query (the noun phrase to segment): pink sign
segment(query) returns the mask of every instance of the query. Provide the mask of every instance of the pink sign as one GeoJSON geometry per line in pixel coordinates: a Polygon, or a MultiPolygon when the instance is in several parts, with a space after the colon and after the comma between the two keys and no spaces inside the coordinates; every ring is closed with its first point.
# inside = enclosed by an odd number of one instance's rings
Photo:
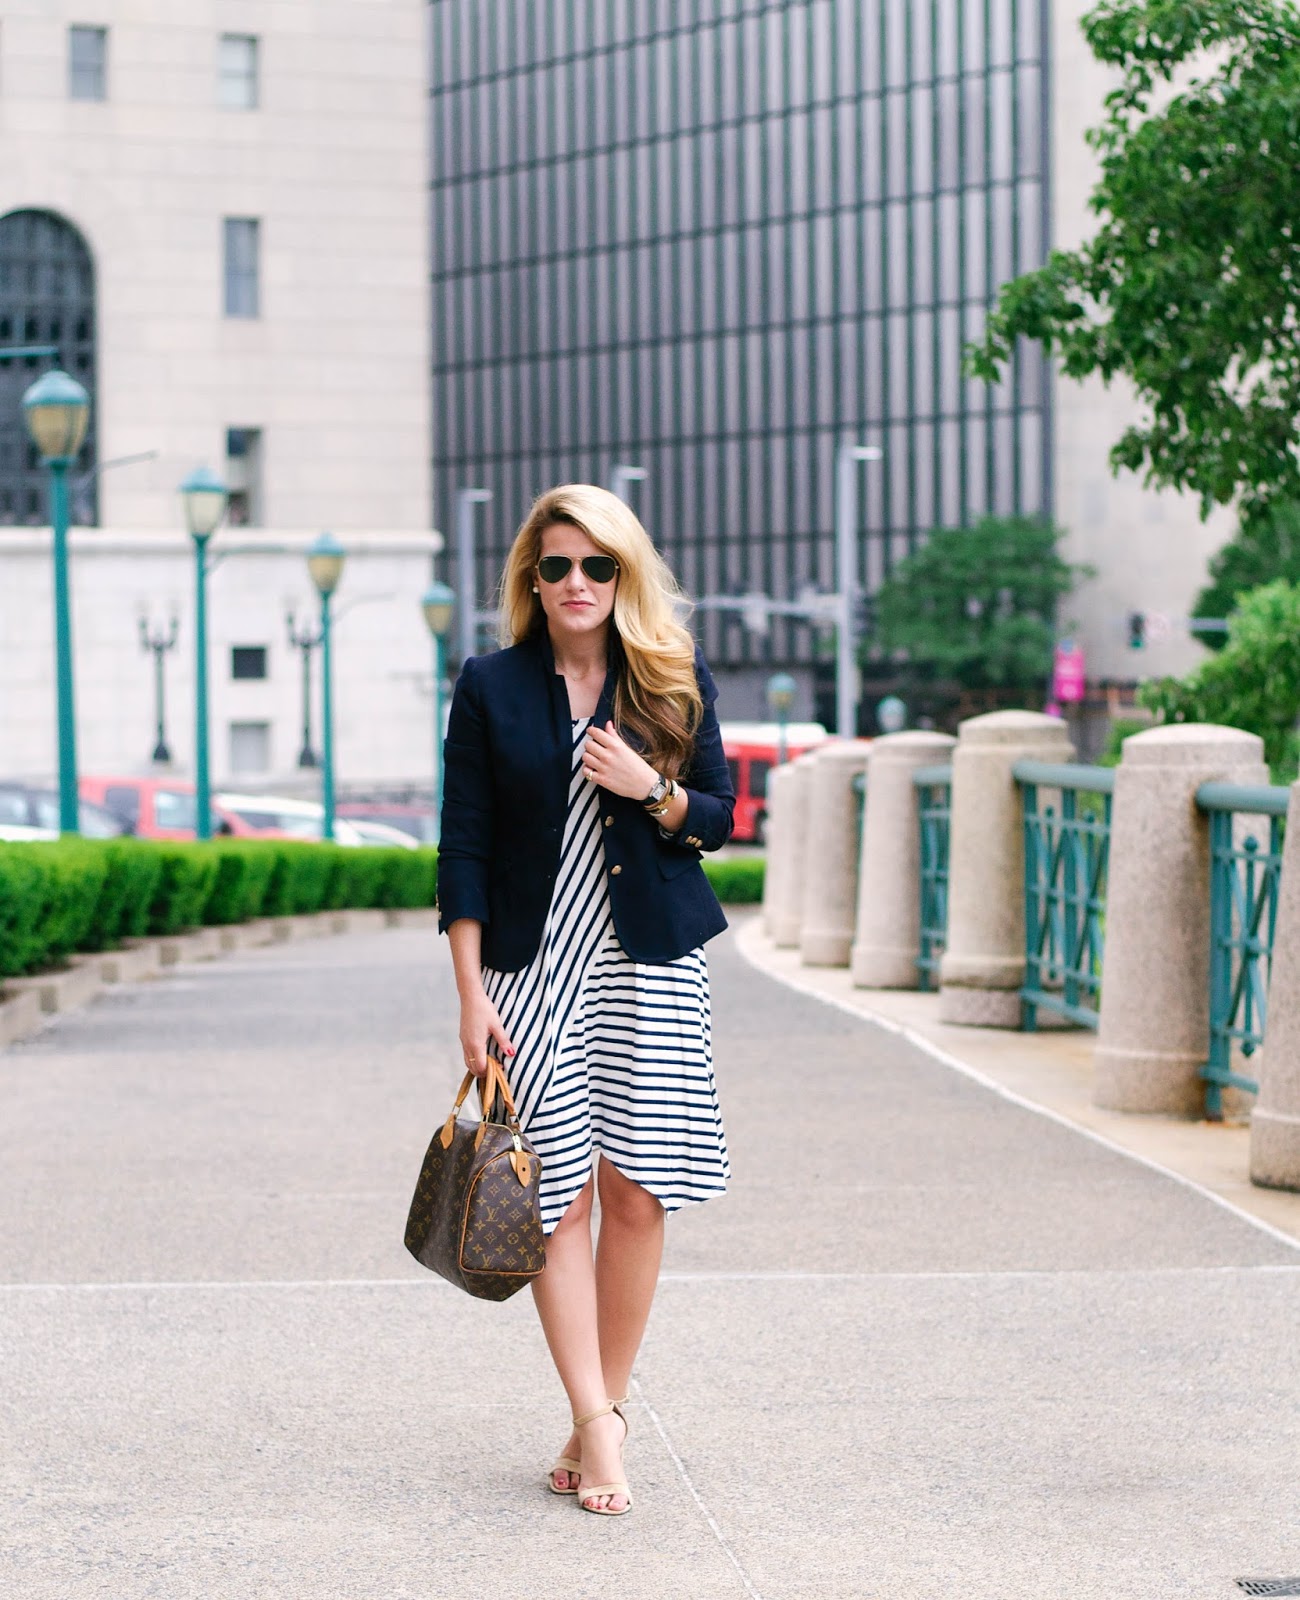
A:
{"type": "Polygon", "coordinates": [[[1053,698],[1063,704],[1083,702],[1086,694],[1086,674],[1084,653],[1082,649],[1061,645],[1055,650],[1053,680],[1053,698]]]}

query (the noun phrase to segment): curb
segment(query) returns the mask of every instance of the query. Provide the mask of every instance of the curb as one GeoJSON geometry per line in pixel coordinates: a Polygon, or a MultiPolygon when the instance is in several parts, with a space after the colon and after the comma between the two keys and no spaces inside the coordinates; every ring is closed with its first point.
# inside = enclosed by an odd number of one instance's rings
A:
{"type": "Polygon", "coordinates": [[[215,960],[226,954],[285,943],[348,934],[403,929],[437,929],[437,908],[365,908],[253,920],[243,924],[203,927],[182,934],[127,941],[119,950],[73,955],[66,969],[0,981],[0,1050],[45,1029],[52,1018],[93,1002],[105,989],[127,983],[153,980],[181,963],[215,960]]]}

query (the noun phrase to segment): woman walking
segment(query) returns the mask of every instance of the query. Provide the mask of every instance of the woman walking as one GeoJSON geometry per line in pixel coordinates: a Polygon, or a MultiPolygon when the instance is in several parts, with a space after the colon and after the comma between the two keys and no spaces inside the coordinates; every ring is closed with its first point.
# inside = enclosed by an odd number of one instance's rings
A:
{"type": "Polygon", "coordinates": [[[730,836],[734,797],[713,705],[717,693],[703,658],[672,612],[678,587],[638,520],[620,499],[597,486],[569,485],[543,493],[518,532],[502,576],[502,651],[465,662],[452,703],[446,741],[439,874],[440,925],[449,935],[460,1001],[460,1039],[467,1067],[482,1075],[490,1052],[502,1061],[523,1124],[542,1161],[541,1201],[548,1265],[532,1286],[546,1339],[573,1413],[573,1433],[547,1479],[552,1490],[601,1515],[622,1515],[633,1503],[620,1461],[628,1424],[622,1407],[656,1287],[666,1213],[724,1191],[730,1172],[712,1070],[708,975],[701,945],[727,925],[698,860],[730,836]],[[601,1225],[593,1250],[593,1193],[600,1197],[601,1225]]]}

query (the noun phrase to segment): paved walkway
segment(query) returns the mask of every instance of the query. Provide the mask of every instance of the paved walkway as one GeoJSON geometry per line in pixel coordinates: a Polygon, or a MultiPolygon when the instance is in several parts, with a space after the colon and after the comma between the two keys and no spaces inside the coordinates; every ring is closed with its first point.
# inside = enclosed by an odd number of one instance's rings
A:
{"type": "Polygon", "coordinates": [[[0,1594],[19,1600],[453,1600],[517,1594],[544,1600],[1074,1600],[1227,1600],[1236,1577],[1300,1575],[1300,1251],[1176,1182],[953,1072],[901,1037],[787,988],[744,962],[728,937],[712,946],[720,1080],[736,1176],[730,1195],[673,1219],[665,1279],[640,1364],[628,1464],[639,1504],[619,1522],[588,1517],[541,1488],[566,1415],[526,1294],[502,1307],[476,1304],[416,1269],[400,1246],[406,1204],[425,1140],[445,1112],[456,1059],[450,966],[431,932],[402,930],[256,951],[115,992],[0,1057],[0,1594]]]}

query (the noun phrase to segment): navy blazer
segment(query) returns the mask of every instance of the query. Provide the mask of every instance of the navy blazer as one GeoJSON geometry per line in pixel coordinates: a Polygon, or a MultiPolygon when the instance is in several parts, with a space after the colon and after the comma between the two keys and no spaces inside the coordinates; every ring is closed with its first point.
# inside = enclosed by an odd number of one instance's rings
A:
{"type": "MultiPolygon", "coordinates": [[[[465,661],[456,686],[445,740],[438,880],[439,928],[465,917],[482,923],[482,964],[497,970],[516,971],[530,964],[540,945],[558,871],[572,769],[572,723],[565,679],[556,671],[548,634],[544,630],[515,646],[465,661]]],[[[690,762],[679,779],[689,803],[683,826],[667,840],[638,800],[600,791],[601,838],[615,932],[625,953],[636,962],[660,965],[681,957],[727,927],[725,917],[699,863],[702,850],[717,850],[731,835],[735,797],[713,706],[717,690],[698,648],[694,667],[705,706],[690,762]]],[[[611,716],[616,671],[611,664],[593,719],[601,727],[611,716]]]]}

